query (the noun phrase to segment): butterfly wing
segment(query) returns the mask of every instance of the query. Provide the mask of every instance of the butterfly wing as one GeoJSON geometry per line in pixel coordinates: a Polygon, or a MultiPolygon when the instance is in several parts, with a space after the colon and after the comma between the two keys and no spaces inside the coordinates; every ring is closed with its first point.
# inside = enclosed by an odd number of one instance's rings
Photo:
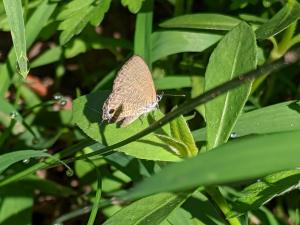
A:
{"type": "Polygon", "coordinates": [[[106,101],[103,106],[103,120],[109,120],[113,122],[122,122],[122,125],[126,125],[128,124],[140,116],[140,115],[153,109],[157,103],[156,91],[154,86],[151,73],[147,65],[143,59],[139,56],[135,55],[128,60],[122,67],[118,73],[113,85],[113,89],[112,92],[106,101]]]}

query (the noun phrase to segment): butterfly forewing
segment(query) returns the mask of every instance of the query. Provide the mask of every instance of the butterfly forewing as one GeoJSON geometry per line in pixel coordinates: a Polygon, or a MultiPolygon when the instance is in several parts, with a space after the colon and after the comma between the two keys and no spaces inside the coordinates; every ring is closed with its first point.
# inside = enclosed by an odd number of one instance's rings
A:
{"type": "Polygon", "coordinates": [[[143,59],[139,56],[133,56],[124,64],[118,73],[113,85],[113,89],[112,92],[104,104],[103,109],[103,120],[108,119],[113,122],[125,121],[125,125],[131,122],[144,113],[152,110],[157,103],[157,98],[155,88],[153,82],[151,73],[147,65],[143,59]],[[106,117],[113,116],[110,118],[106,117]]]}

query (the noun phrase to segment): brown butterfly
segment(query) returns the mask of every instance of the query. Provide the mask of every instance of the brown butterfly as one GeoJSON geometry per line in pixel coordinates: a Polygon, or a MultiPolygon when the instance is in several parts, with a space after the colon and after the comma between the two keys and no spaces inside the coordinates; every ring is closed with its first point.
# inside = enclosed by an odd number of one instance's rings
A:
{"type": "Polygon", "coordinates": [[[151,73],[147,65],[141,56],[134,55],[124,64],[118,73],[114,81],[113,86],[112,92],[106,100],[102,108],[102,120],[108,120],[108,122],[114,122],[119,123],[122,127],[126,126],[131,123],[143,114],[149,112],[153,110],[158,106],[158,102],[160,101],[162,96],[157,94],[154,85],[151,73]]]}

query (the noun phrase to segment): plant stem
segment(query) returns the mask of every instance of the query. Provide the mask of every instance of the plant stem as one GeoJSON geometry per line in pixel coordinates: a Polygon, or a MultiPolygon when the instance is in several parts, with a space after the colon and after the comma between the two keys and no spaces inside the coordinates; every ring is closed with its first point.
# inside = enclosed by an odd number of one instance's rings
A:
{"type": "Polygon", "coordinates": [[[221,193],[218,187],[210,186],[212,187],[206,187],[205,189],[206,191],[222,212],[225,218],[228,222],[231,225],[241,225],[240,221],[236,217],[228,218],[227,216],[231,211],[230,207],[227,202],[226,200],[221,193]]]}
{"type": "MultiPolygon", "coordinates": [[[[273,44],[273,48],[271,52],[267,61],[270,62],[271,62],[280,58],[288,51],[288,49],[292,47],[294,43],[294,38],[293,37],[295,30],[297,26],[297,21],[289,25],[289,27],[285,30],[282,38],[280,42],[280,43],[277,44],[276,40],[274,37],[270,37],[272,38],[271,40],[273,44]]],[[[261,76],[254,81],[251,89],[251,93],[255,92],[257,89],[263,82],[266,79],[270,73],[267,73],[262,76],[261,76]]],[[[297,42],[297,41],[295,42],[296,44],[297,42]]]]}

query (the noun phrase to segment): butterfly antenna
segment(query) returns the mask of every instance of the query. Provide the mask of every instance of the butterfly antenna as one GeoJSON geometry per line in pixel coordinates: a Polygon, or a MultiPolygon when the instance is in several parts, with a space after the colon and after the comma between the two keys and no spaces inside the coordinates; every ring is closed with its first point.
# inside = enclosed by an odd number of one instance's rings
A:
{"type": "Polygon", "coordinates": [[[165,91],[162,91],[161,94],[158,94],[157,97],[159,101],[161,100],[163,96],[171,96],[182,97],[186,97],[186,95],[184,94],[167,94],[163,92],[165,91]]]}

